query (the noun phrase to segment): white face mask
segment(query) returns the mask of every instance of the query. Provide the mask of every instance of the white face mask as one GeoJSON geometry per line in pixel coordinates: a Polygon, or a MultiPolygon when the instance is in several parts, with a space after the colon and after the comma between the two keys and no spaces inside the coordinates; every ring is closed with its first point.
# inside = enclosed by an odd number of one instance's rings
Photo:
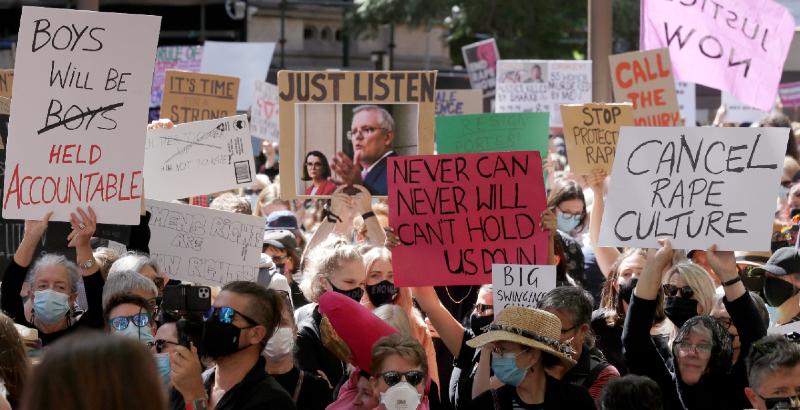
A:
{"type": "Polygon", "coordinates": [[[387,410],[416,410],[420,405],[422,397],[414,387],[405,381],[401,381],[401,382],[391,387],[385,392],[380,394],[381,399],[380,403],[384,405],[387,410]]]}
{"type": "Polygon", "coordinates": [[[294,333],[292,328],[282,327],[277,329],[264,348],[264,354],[270,359],[281,358],[294,352],[294,333]]]}

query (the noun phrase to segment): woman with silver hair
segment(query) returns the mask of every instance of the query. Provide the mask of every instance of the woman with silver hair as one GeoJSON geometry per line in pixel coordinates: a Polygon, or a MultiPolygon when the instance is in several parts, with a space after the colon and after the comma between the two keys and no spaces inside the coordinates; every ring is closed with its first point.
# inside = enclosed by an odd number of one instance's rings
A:
{"type": "Polygon", "coordinates": [[[80,327],[103,328],[102,303],[103,280],[93,256],[90,240],[96,229],[96,216],[91,207],[86,211],[78,207],[77,213],[71,213],[72,232],[68,235],[69,246],[75,248],[80,267],[62,255],[46,254],[40,257],[31,265],[35,251],[47,228],[52,212],[46,214],[42,221],[32,220],[26,221],[23,239],[5,273],[0,290],[0,308],[9,314],[17,324],[37,329],[43,344],[46,345],[80,327]],[[81,316],[76,315],[74,308],[78,292],[79,282],[82,276],[87,298],[88,308],[81,316]],[[24,301],[20,295],[26,278],[30,286],[31,308],[26,309],[24,301]]]}

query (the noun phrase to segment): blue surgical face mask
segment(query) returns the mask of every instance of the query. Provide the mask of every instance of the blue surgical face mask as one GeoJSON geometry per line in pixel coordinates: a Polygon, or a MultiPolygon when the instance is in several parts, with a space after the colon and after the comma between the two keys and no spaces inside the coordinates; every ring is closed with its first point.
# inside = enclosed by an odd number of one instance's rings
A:
{"type": "Polygon", "coordinates": [[[138,327],[133,324],[129,322],[128,326],[124,330],[120,331],[116,331],[115,334],[126,336],[138,340],[143,343],[148,344],[154,342],[155,339],[152,333],[150,326],[138,327]]]}
{"type": "Polygon", "coordinates": [[[779,187],[778,196],[779,199],[784,200],[788,197],[789,191],[790,189],[791,188],[780,185],[779,187]]]}
{"type": "Polygon", "coordinates": [[[156,362],[157,369],[161,377],[163,387],[164,386],[168,386],[171,382],[171,371],[169,353],[160,353],[154,355],[156,362]]]}
{"type": "Polygon", "coordinates": [[[557,223],[557,228],[563,232],[570,232],[574,230],[580,223],[580,216],[568,217],[562,212],[559,210],[556,211],[557,223]]]}
{"type": "Polygon", "coordinates": [[[69,295],[49,289],[34,291],[34,302],[33,306],[35,318],[44,323],[49,325],[54,324],[65,318],[66,315],[69,310],[69,295]]]}
{"type": "Polygon", "coordinates": [[[522,382],[527,372],[527,369],[520,369],[516,364],[517,353],[507,353],[502,356],[496,353],[492,353],[492,359],[491,368],[497,378],[505,384],[513,386],[519,386],[522,382]]]}

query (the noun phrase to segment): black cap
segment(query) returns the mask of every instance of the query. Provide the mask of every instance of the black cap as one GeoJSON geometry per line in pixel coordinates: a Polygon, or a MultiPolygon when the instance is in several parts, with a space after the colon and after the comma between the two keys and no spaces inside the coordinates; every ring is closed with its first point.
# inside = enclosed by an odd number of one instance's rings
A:
{"type": "Polygon", "coordinates": [[[800,251],[794,247],[783,247],[774,252],[764,267],[765,271],[773,275],[780,276],[796,273],[800,273],[800,251]]]}
{"type": "Polygon", "coordinates": [[[287,230],[267,230],[264,234],[263,240],[263,244],[273,246],[279,249],[297,248],[296,238],[292,232],[287,230]]]}

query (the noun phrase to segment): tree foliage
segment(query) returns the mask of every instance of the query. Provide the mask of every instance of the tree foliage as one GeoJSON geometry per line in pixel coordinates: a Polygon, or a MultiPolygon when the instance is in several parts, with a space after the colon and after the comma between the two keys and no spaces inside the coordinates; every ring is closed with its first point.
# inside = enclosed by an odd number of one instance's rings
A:
{"type": "MultiPolygon", "coordinates": [[[[463,64],[461,46],[491,37],[496,39],[501,57],[505,59],[524,58],[557,59],[571,59],[587,55],[587,0],[365,0],[355,0],[355,6],[348,15],[348,28],[353,35],[375,34],[379,28],[389,24],[406,24],[416,27],[432,24],[444,24],[449,32],[445,40],[450,48],[450,55],[454,64],[463,64]]],[[[615,50],[627,51],[638,46],[638,0],[614,0],[615,50]]]]}

